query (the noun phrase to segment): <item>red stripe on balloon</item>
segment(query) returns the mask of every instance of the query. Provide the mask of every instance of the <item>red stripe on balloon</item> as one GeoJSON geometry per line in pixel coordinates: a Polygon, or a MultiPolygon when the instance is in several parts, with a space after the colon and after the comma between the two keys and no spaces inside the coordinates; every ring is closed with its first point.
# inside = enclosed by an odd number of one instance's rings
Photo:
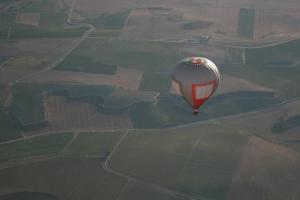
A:
{"type": "Polygon", "coordinates": [[[213,94],[216,88],[216,81],[212,81],[208,82],[199,84],[192,84],[192,91],[193,107],[194,111],[196,111],[197,112],[202,104],[204,104],[207,99],[213,94]],[[208,85],[210,85],[213,84],[213,89],[210,94],[206,97],[201,99],[197,99],[196,95],[196,91],[198,87],[204,87],[208,85]]]}

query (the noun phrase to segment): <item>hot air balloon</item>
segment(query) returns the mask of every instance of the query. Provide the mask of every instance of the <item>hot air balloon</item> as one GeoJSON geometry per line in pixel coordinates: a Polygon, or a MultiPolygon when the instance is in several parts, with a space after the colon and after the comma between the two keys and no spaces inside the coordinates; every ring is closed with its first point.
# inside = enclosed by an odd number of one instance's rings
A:
{"type": "Polygon", "coordinates": [[[190,57],[182,60],[177,66],[172,74],[172,78],[175,82],[179,84],[179,88],[181,93],[184,98],[192,107],[194,111],[194,114],[198,114],[200,106],[211,96],[213,95],[217,88],[219,83],[220,78],[220,74],[218,69],[216,65],[211,61],[205,58],[199,57],[190,57]]]}

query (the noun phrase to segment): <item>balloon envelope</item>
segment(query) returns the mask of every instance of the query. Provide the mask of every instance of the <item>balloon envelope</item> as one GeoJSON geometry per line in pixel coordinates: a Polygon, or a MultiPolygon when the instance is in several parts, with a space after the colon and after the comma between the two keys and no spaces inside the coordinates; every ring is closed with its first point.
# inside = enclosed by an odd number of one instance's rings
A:
{"type": "Polygon", "coordinates": [[[194,113],[198,113],[200,106],[214,93],[217,88],[219,84],[220,78],[220,74],[218,69],[216,65],[211,61],[205,58],[199,57],[190,57],[182,60],[177,66],[174,71],[172,75],[172,79],[179,84],[179,88],[181,93],[184,98],[194,109],[194,113]]]}

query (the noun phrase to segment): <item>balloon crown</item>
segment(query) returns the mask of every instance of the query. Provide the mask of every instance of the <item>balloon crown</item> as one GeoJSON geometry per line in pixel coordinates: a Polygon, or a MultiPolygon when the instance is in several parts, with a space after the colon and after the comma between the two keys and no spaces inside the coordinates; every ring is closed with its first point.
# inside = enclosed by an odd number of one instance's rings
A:
{"type": "Polygon", "coordinates": [[[201,66],[206,63],[205,62],[201,57],[191,57],[187,59],[184,61],[188,64],[190,64],[196,66],[201,66]]]}

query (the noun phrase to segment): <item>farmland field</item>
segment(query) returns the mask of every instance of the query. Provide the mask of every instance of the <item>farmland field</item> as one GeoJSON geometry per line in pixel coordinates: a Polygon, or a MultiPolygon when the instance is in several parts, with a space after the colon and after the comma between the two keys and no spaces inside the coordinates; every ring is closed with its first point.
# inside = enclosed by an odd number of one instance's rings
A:
{"type": "Polygon", "coordinates": [[[62,56],[64,52],[71,48],[76,44],[77,40],[76,38],[66,38],[62,39],[62,38],[57,39],[49,38],[44,38],[40,39],[29,39],[15,40],[10,42],[8,41],[1,41],[0,46],[1,46],[0,57],[1,60],[6,61],[2,66],[2,67],[7,69],[12,70],[17,67],[20,71],[25,68],[39,69],[43,69],[47,67],[52,64],[54,60],[62,56]]]}
{"type": "Polygon", "coordinates": [[[38,85],[28,84],[30,85],[18,85],[13,88],[13,97],[12,103],[10,106],[10,111],[21,125],[28,125],[41,122],[46,120],[44,112],[44,108],[43,103],[44,99],[44,95],[41,93],[42,87],[38,85]]]}
{"type": "Polygon", "coordinates": [[[117,70],[117,66],[103,63],[102,62],[92,58],[78,55],[71,54],[68,58],[67,56],[67,60],[62,62],[61,64],[54,68],[57,70],[64,70],[75,71],[91,73],[110,74],[115,74],[117,70]]]}
{"type": "Polygon", "coordinates": [[[287,66],[293,62],[294,60],[300,56],[299,52],[300,48],[299,49],[300,40],[296,40],[296,41],[289,42],[279,45],[257,49],[250,49],[246,50],[246,62],[249,64],[254,64],[267,65],[270,67],[276,68],[276,65],[283,66],[287,66]]]}
{"type": "MultiPolygon", "coordinates": [[[[112,99],[107,97],[113,92],[113,87],[103,86],[90,86],[65,84],[20,84],[15,85],[13,88],[13,100],[9,110],[22,126],[47,122],[55,131],[57,128],[70,127],[85,128],[89,129],[110,127],[129,128],[131,127],[131,123],[126,114],[116,115],[103,115],[97,112],[97,107],[100,107],[105,101],[107,99],[106,104],[112,106],[122,106],[122,103],[112,105],[112,99]],[[55,94],[52,97],[51,94],[55,94]]],[[[123,102],[126,104],[138,101],[144,100],[147,96],[139,96],[134,94],[130,96],[127,95],[129,99],[123,102]]]]}
{"type": "Polygon", "coordinates": [[[153,92],[139,91],[133,91],[125,90],[121,88],[116,88],[112,93],[106,100],[103,105],[106,108],[125,108],[137,103],[144,102],[152,102],[156,101],[156,99],[157,93],[153,92]]]}
{"type": "Polygon", "coordinates": [[[100,132],[102,133],[95,132],[92,132],[88,133],[81,133],[74,139],[72,143],[67,146],[62,153],[64,154],[62,155],[75,156],[93,155],[98,156],[107,156],[110,152],[115,143],[119,140],[124,133],[122,132],[100,132]]]}
{"type": "Polygon", "coordinates": [[[130,11],[123,11],[125,12],[115,13],[105,13],[98,16],[92,17],[86,20],[86,22],[92,24],[98,29],[119,29],[123,28],[123,24],[124,25],[127,18],[130,13],[130,11]]]}
{"type": "Polygon", "coordinates": [[[297,125],[299,122],[298,116],[300,112],[297,108],[299,101],[294,101],[283,106],[275,108],[255,115],[251,115],[240,118],[226,120],[222,120],[222,123],[232,126],[240,128],[246,130],[251,131],[260,137],[270,140],[274,140],[279,141],[284,144],[293,146],[297,146],[297,142],[299,139],[299,126],[297,125]]]}
{"type": "MultiPolygon", "coordinates": [[[[92,59],[96,59],[101,60],[102,63],[109,63],[112,65],[116,65],[121,67],[132,68],[148,72],[164,72],[169,71],[176,65],[175,61],[179,59],[178,49],[178,45],[174,44],[164,44],[149,42],[125,41],[117,40],[113,39],[107,40],[96,38],[89,38],[79,45],[72,53],[69,58],[70,60],[73,54],[75,58],[78,55],[92,59]]],[[[65,62],[72,62],[67,59],[66,58],[65,62]]]]}
{"type": "Polygon", "coordinates": [[[67,84],[74,83],[72,84],[95,85],[102,85],[114,87],[117,86],[121,87],[125,89],[133,91],[138,89],[142,76],[142,71],[140,70],[125,68],[118,67],[116,74],[99,74],[85,73],[65,71],[55,70],[49,71],[45,71],[39,74],[34,74],[31,76],[24,78],[24,82],[29,83],[43,84],[47,83],[50,84],[54,84],[58,82],[67,84]]]}
{"type": "Polygon", "coordinates": [[[271,129],[273,133],[277,133],[279,134],[294,128],[300,127],[300,116],[298,115],[294,115],[296,116],[292,116],[287,119],[279,118],[274,124],[271,129]]]}
{"type": "Polygon", "coordinates": [[[146,200],[154,200],[152,199],[159,200],[183,200],[183,198],[173,195],[168,194],[158,190],[154,188],[152,188],[139,184],[133,182],[129,182],[125,187],[125,191],[124,189],[119,198],[122,200],[137,200],[141,199],[146,200]]]}
{"type": "Polygon", "coordinates": [[[1,13],[0,28],[0,38],[3,39],[37,38],[54,37],[78,37],[82,35],[87,29],[86,27],[81,27],[70,29],[66,29],[64,26],[67,15],[64,11],[56,8],[57,1],[39,0],[24,8],[23,7],[23,12],[28,13],[40,13],[41,11],[38,27],[36,22],[33,27],[31,23],[17,23],[19,22],[16,18],[17,14],[12,12],[10,13],[1,13]]]}
{"type": "Polygon", "coordinates": [[[9,199],[7,200],[14,199],[19,199],[21,198],[27,200],[25,199],[36,200],[57,200],[57,198],[53,195],[45,193],[26,192],[15,192],[17,193],[13,193],[2,195],[0,195],[0,198],[3,199],[9,199]]]}
{"type": "Polygon", "coordinates": [[[57,0],[37,0],[39,1],[31,2],[22,9],[22,11],[26,13],[27,12],[31,13],[36,12],[54,12],[56,8],[56,6],[57,0]]]}
{"type": "Polygon", "coordinates": [[[0,108],[1,110],[8,96],[8,94],[7,87],[4,85],[0,85],[0,108]]]}
{"type": "Polygon", "coordinates": [[[271,88],[280,95],[285,98],[291,98],[299,96],[300,92],[299,85],[300,80],[298,75],[299,73],[299,68],[291,67],[270,68],[261,66],[253,65],[246,65],[248,66],[234,67],[227,66],[222,69],[224,74],[226,74],[241,78],[266,87],[271,88]],[[289,88],[288,90],[285,88],[289,88]]]}
{"type": "Polygon", "coordinates": [[[246,37],[250,39],[252,39],[254,35],[255,15],[255,10],[253,9],[248,9],[242,8],[240,9],[239,18],[238,27],[237,31],[240,36],[246,37]]]}
{"type": "Polygon", "coordinates": [[[15,142],[8,143],[0,145],[1,152],[0,155],[0,160],[5,161],[10,160],[23,159],[27,157],[56,154],[60,152],[65,145],[72,139],[73,135],[74,134],[66,133],[62,133],[60,134],[56,134],[40,136],[32,138],[22,139],[15,142]]]}
{"type": "MultiPolygon", "coordinates": [[[[0,0],[0,200],[197,200],[300,200],[300,53],[300,3],[295,0],[284,1],[276,0],[259,1],[254,0],[117,0],[0,0]],[[200,108],[198,116],[193,114],[193,108],[182,96],[179,84],[172,80],[172,73],[177,65],[184,57],[206,57],[217,65],[220,73],[220,80],[217,90],[200,108]]],[[[198,80],[186,80],[190,84],[201,84],[200,75],[198,80]]],[[[192,72],[203,69],[195,66],[192,72]]]]}
{"type": "Polygon", "coordinates": [[[22,137],[21,132],[20,134],[20,129],[18,126],[10,117],[1,107],[0,110],[0,142],[2,142],[17,139],[22,137]]]}
{"type": "Polygon", "coordinates": [[[235,170],[244,145],[247,144],[248,136],[241,132],[216,125],[211,124],[203,126],[186,128],[172,129],[165,131],[137,131],[131,132],[118,151],[113,156],[111,162],[112,168],[130,175],[137,177],[175,189],[187,194],[200,196],[204,198],[219,199],[224,199],[230,184],[232,175],[235,170]],[[132,162],[124,162],[129,159],[132,162]]]}
{"type": "Polygon", "coordinates": [[[116,113],[117,114],[111,113],[99,112],[97,107],[91,104],[95,102],[88,103],[88,101],[85,103],[86,99],[72,100],[67,100],[62,96],[49,96],[46,101],[45,104],[47,119],[49,126],[45,128],[49,131],[68,130],[121,130],[128,129],[132,127],[131,121],[129,117],[126,112],[116,113]]]}
{"type": "Polygon", "coordinates": [[[300,180],[299,173],[300,165],[299,158],[299,154],[285,147],[272,143],[267,142],[264,140],[256,137],[252,137],[246,146],[239,163],[238,168],[232,180],[231,188],[227,196],[228,198],[233,200],[244,199],[259,199],[268,198],[276,200],[298,198],[297,194],[299,190],[298,185],[300,180]],[[285,186],[280,185],[285,181],[285,186]],[[265,172],[267,171],[272,171],[272,173],[265,172]],[[265,190],[266,186],[269,190],[265,190]]]}
{"type": "Polygon", "coordinates": [[[193,116],[187,104],[180,96],[165,94],[160,95],[156,104],[138,104],[133,106],[130,110],[131,117],[136,128],[150,128],[151,126],[156,127],[172,126],[185,123],[210,119],[247,112],[255,110],[259,110],[268,107],[279,104],[284,100],[270,92],[236,92],[221,94],[211,98],[211,100],[202,106],[199,116],[193,116]]]}
{"type": "Polygon", "coordinates": [[[158,73],[144,73],[143,76],[142,80],[140,84],[139,90],[146,91],[166,92],[168,91],[171,83],[170,74],[158,73]]]}
{"type": "Polygon", "coordinates": [[[0,56],[0,65],[6,61],[7,61],[7,59],[9,58],[5,57],[0,56]]]}
{"type": "Polygon", "coordinates": [[[60,199],[70,199],[77,200],[85,198],[87,199],[94,200],[99,199],[99,196],[104,199],[115,199],[119,192],[126,183],[126,179],[106,172],[102,167],[99,159],[56,159],[14,167],[6,169],[0,170],[0,193],[27,191],[33,191],[50,194],[60,199]]]}

